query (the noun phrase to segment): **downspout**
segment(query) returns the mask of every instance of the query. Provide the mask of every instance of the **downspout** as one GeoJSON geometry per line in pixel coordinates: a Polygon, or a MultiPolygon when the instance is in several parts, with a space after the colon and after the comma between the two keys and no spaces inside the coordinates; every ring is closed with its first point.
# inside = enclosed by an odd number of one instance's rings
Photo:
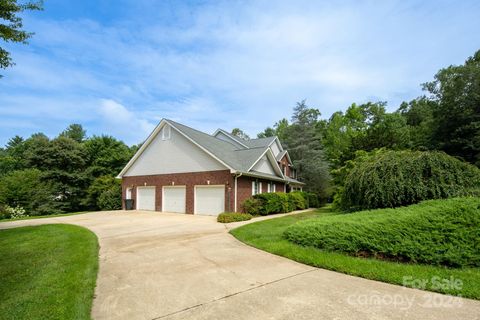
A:
{"type": "Polygon", "coordinates": [[[242,174],[241,172],[240,174],[236,174],[235,176],[235,180],[234,185],[235,183],[234,199],[234,204],[235,208],[234,208],[235,210],[233,211],[237,212],[237,178],[243,175],[242,174]]]}

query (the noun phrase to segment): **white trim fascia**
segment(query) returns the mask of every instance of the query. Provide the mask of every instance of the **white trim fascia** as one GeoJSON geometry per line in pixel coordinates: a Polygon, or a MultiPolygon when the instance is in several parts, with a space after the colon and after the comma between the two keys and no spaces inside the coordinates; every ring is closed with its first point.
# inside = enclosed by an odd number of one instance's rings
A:
{"type": "Polygon", "coordinates": [[[237,181],[240,176],[242,176],[242,173],[236,173],[235,176],[235,184],[234,201],[234,206],[235,212],[239,212],[236,210],[238,210],[237,201],[237,191],[238,185],[237,181]]]}
{"type": "Polygon", "coordinates": [[[252,172],[243,172],[242,175],[245,176],[252,177],[265,180],[280,181],[278,182],[286,183],[287,185],[288,181],[287,180],[280,177],[273,177],[267,176],[260,174],[252,172]]]}
{"type": "Polygon", "coordinates": [[[264,155],[268,153],[268,155],[267,156],[275,171],[277,171],[277,175],[279,173],[282,178],[286,178],[285,177],[281,169],[278,164],[278,162],[273,154],[273,153],[269,146],[253,164],[247,171],[250,172],[255,165],[261,160],[264,155]]]}
{"type": "Polygon", "coordinates": [[[289,155],[288,150],[284,150],[286,151],[285,155],[287,156],[289,162],[293,167],[293,163],[289,155]]]}
{"type": "Polygon", "coordinates": [[[238,143],[246,148],[250,148],[249,147],[240,141],[235,138],[232,134],[220,128],[216,130],[212,136],[216,137],[216,135],[220,132],[224,134],[228,137],[234,141],[238,143]]]}
{"type": "Polygon", "coordinates": [[[269,147],[275,142],[277,142],[279,146],[280,151],[283,151],[284,150],[282,145],[278,137],[279,136],[275,136],[271,143],[267,146],[269,147]]]}

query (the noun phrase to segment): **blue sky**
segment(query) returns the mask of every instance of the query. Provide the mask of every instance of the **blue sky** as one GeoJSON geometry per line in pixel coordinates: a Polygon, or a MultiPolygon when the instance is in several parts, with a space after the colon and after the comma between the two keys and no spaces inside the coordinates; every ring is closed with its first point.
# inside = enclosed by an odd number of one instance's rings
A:
{"type": "Polygon", "coordinates": [[[28,46],[13,44],[6,45],[17,65],[1,72],[4,76],[0,81],[0,146],[16,134],[26,137],[35,132],[43,132],[52,137],[72,123],[82,123],[89,135],[110,134],[130,144],[141,142],[161,118],[169,118],[208,132],[220,127],[227,129],[239,126],[252,136],[283,117],[290,118],[292,109],[296,102],[306,98],[309,105],[320,110],[324,119],[337,110],[345,110],[352,102],[387,101],[389,110],[395,110],[403,100],[410,100],[422,94],[420,84],[432,79],[438,69],[453,64],[460,64],[480,47],[480,1],[183,1],[123,0],[118,1],[92,0],[75,1],[59,0],[45,0],[45,11],[24,14],[26,29],[35,33],[28,46]]]}

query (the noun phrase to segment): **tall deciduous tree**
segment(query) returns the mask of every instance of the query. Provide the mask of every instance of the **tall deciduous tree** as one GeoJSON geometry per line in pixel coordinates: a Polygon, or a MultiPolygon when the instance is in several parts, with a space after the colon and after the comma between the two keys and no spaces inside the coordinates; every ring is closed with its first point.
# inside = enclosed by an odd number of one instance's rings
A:
{"type": "Polygon", "coordinates": [[[431,95],[431,99],[437,103],[437,107],[433,110],[434,124],[433,136],[434,144],[440,149],[452,155],[459,156],[470,162],[480,166],[480,49],[471,57],[466,60],[465,64],[458,66],[450,66],[439,71],[432,82],[424,84],[424,89],[428,91],[431,95]]]}
{"type": "Polygon", "coordinates": [[[250,140],[250,139],[249,135],[244,132],[244,131],[239,128],[233,128],[231,132],[232,135],[240,138],[246,140],[250,140]]]}
{"type": "Polygon", "coordinates": [[[110,136],[103,135],[105,136],[94,136],[88,139],[84,142],[85,152],[86,152],[87,170],[88,175],[94,178],[107,175],[112,176],[118,175],[122,169],[132,156],[136,150],[136,148],[130,148],[122,142],[110,136]]]}
{"type": "MultiPolygon", "coordinates": [[[[16,0],[0,0],[0,18],[2,19],[0,25],[0,38],[7,42],[27,43],[27,39],[31,37],[33,34],[22,29],[23,27],[23,22],[21,17],[18,14],[26,10],[41,10],[43,5],[42,1],[36,2],[32,2],[20,3],[16,0]]],[[[13,65],[15,65],[8,51],[1,47],[0,48],[0,68],[5,69],[13,65]]]]}
{"type": "Polygon", "coordinates": [[[258,134],[257,133],[257,138],[263,138],[277,136],[281,141],[285,140],[286,136],[286,132],[289,126],[289,124],[288,120],[284,118],[275,123],[273,127],[268,127],[262,132],[258,134]]]}
{"type": "Polygon", "coordinates": [[[64,136],[74,140],[78,142],[83,142],[86,137],[86,132],[80,124],[71,124],[67,129],[60,134],[60,136],[64,136]]]}

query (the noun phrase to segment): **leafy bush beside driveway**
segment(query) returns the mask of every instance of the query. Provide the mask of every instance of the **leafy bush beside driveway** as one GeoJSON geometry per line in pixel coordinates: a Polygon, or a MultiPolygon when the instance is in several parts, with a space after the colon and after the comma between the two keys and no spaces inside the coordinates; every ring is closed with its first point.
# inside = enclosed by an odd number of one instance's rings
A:
{"type": "Polygon", "coordinates": [[[346,217],[346,215],[338,213],[332,211],[329,205],[318,210],[251,223],[234,229],[230,231],[237,239],[255,247],[299,262],[317,267],[375,280],[411,287],[415,285],[410,281],[404,279],[412,279],[427,280],[423,289],[433,291],[470,298],[480,299],[480,268],[447,268],[442,266],[408,263],[401,263],[371,258],[358,257],[342,253],[318,249],[312,246],[302,246],[288,240],[283,236],[285,229],[301,221],[328,219],[336,215],[340,217],[346,217]],[[461,281],[461,286],[439,286],[432,282],[433,276],[437,279],[453,279],[461,281]]]}
{"type": "Polygon", "coordinates": [[[259,215],[266,215],[280,213],[287,213],[296,210],[301,210],[313,207],[318,206],[318,196],[312,193],[311,193],[297,191],[288,193],[279,192],[258,194],[244,201],[243,206],[243,211],[254,216],[259,215]],[[311,206],[310,203],[310,198],[311,200],[311,206]]]}
{"type": "Polygon", "coordinates": [[[221,213],[217,218],[217,222],[224,223],[229,223],[233,222],[246,221],[252,219],[252,215],[244,213],[224,212],[226,213],[221,213]]]}
{"type": "Polygon", "coordinates": [[[381,209],[308,220],[291,226],[285,230],[284,235],[287,239],[297,244],[305,246],[311,246],[324,250],[342,252],[358,256],[365,256],[398,261],[420,263],[453,267],[480,267],[480,249],[478,245],[480,240],[480,198],[454,198],[456,199],[426,201],[416,205],[394,209],[381,209]]]}

